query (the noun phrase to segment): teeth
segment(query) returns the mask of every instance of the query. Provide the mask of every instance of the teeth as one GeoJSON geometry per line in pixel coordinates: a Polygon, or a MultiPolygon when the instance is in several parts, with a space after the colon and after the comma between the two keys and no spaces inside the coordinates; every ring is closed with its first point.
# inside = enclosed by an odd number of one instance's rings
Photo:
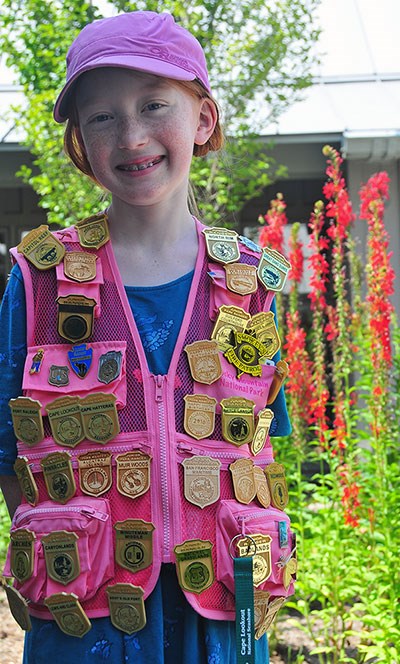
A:
{"type": "Polygon", "coordinates": [[[135,171],[141,171],[153,166],[155,163],[159,163],[156,161],[151,161],[145,164],[134,165],[130,165],[122,168],[124,169],[122,170],[135,171]]]}

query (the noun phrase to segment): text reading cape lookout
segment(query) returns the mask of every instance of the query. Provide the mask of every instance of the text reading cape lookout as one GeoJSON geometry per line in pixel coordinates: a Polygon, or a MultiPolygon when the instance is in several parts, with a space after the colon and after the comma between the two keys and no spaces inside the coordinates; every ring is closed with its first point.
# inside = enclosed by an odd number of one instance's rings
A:
{"type": "Polygon", "coordinates": [[[288,372],[286,362],[273,363],[280,342],[271,308],[275,288],[282,288],[288,262],[276,253],[261,253],[256,245],[225,229],[206,229],[197,221],[199,252],[178,345],[173,356],[168,375],[150,375],[142,346],[111,249],[106,214],[91,217],[66,230],[50,233],[45,226],[29,234],[12,254],[22,270],[27,297],[27,330],[28,350],[23,380],[23,396],[10,401],[14,429],[19,441],[15,468],[25,500],[15,514],[5,574],[14,577],[13,611],[27,625],[26,602],[33,617],[53,618],[64,633],[80,638],[91,628],[90,618],[109,615],[114,625],[129,635],[146,625],[145,600],[156,585],[162,562],[173,562],[188,602],[204,617],[235,620],[235,587],[233,559],[251,556],[256,639],[265,632],[285,598],[293,592],[293,581],[297,568],[294,537],[284,510],[288,496],[283,466],[274,461],[269,433],[274,417],[273,402],[288,372]]]}

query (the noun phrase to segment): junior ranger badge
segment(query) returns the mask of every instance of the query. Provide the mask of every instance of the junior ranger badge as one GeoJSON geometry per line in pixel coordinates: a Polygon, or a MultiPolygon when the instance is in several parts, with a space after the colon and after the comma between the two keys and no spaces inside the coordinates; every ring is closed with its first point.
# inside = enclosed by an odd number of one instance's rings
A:
{"type": "Polygon", "coordinates": [[[85,437],[90,440],[101,444],[105,444],[114,438],[120,431],[118,415],[116,407],[116,396],[100,392],[90,395],[80,400],[80,406],[85,437]]]}
{"type": "Polygon", "coordinates": [[[266,591],[254,590],[254,611],[255,633],[255,637],[257,640],[257,632],[264,622],[267,612],[268,601],[270,597],[270,593],[266,591]]]}
{"type": "Polygon", "coordinates": [[[112,586],[108,586],[106,590],[109,604],[111,623],[118,629],[130,635],[144,628],[146,624],[146,617],[144,601],[143,597],[144,593],[143,589],[128,583],[117,583],[112,586]]]}
{"type": "Polygon", "coordinates": [[[69,384],[69,368],[66,366],[51,365],[49,372],[48,383],[53,386],[60,387],[65,386],[69,384]]]}
{"type": "Polygon", "coordinates": [[[137,572],[150,566],[152,562],[152,534],[154,530],[154,524],[141,520],[128,519],[124,521],[115,523],[114,527],[116,531],[116,548],[115,555],[116,561],[120,566],[133,572],[137,572]]]}
{"type": "Polygon", "coordinates": [[[265,357],[268,359],[272,359],[281,346],[281,342],[275,322],[274,313],[270,311],[268,312],[261,312],[252,317],[248,324],[248,332],[255,335],[258,340],[266,347],[266,352],[265,357]]]}
{"type": "Polygon", "coordinates": [[[67,635],[82,638],[91,628],[91,623],[80,603],[77,596],[73,593],[60,592],[49,596],[45,598],[44,603],[52,614],[60,629],[67,635]]]}
{"type": "Polygon", "coordinates": [[[247,537],[245,536],[237,542],[240,557],[248,556],[249,538],[256,544],[256,550],[252,557],[253,559],[253,583],[255,587],[259,586],[269,578],[272,572],[271,549],[271,544],[272,540],[271,536],[258,533],[254,534],[252,533],[247,537]]]}
{"type": "Polygon", "coordinates": [[[121,371],[122,361],[122,355],[121,351],[110,351],[100,356],[99,362],[98,373],[98,380],[105,384],[109,384],[119,376],[121,371]]]}
{"type": "Polygon", "coordinates": [[[80,487],[83,493],[96,497],[105,493],[111,488],[112,483],[111,452],[100,451],[92,451],[85,454],[82,454],[77,457],[79,473],[79,479],[80,487]]]}
{"type": "Polygon", "coordinates": [[[219,309],[219,313],[211,335],[211,339],[216,341],[220,350],[224,351],[234,344],[233,331],[244,332],[251,317],[250,314],[239,307],[222,305],[219,309]]]}
{"type": "Polygon", "coordinates": [[[274,621],[280,608],[281,608],[285,601],[286,597],[271,597],[268,602],[264,619],[262,623],[257,629],[255,635],[256,640],[260,639],[267,631],[274,621]]]}
{"type": "Polygon", "coordinates": [[[269,489],[265,474],[262,468],[254,464],[253,470],[256,492],[256,496],[259,502],[264,508],[268,508],[271,502],[271,498],[269,489]]]}
{"type": "Polygon", "coordinates": [[[238,446],[251,442],[254,434],[254,414],[255,402],[241,397],[233,397],[226,399],[222,399],[220,403],[222,410],[222,433],[224,440],[238,446]]]}
{"type": "Polygon", "coordinates": [[[215,426],[215,416],[217,400],[213,397],[201,394],[194,394],[183,397],[185,402],[184,427],[186,433],[197,440],[211,437],[215,426]]]}
{"type": "Polygon", "coordinates": [[[212,550],[213,544],[208,540],[189,540],[173,548],[176,556],[178,580],[181,587],[188,592],[199,594],[212,585],[214,578],[214,573],[212,557],[212,550]]]}
{"type": "Polygon", "coordinates": [[[41,412],[41,405],[39,401],[31,399],[27,397],[18,397],[9,401],[9,405],[11,409],[14,431],[17,439],[31,446],[35,445],[42,441],[44,437],[44,433],[43,422],[41,412]]]}
{"type": "Polygon", "coordinates": [[[278,509],[284,510],[288,503],[289,498],[285,475],[284,465],[274,462],[265,467],[265,473],[270,491],[272,505],[278,509]]]}
{"type": "Polygon", "coordinates": [[[186,499],[193,504],[203,508],[216,502],[220,496],[220,472],[221,462],[208,456],[195,456],[191,458],[183,460],[182,464],[184,468],[184,494],[186,499]]]}
{"type": "Polygon", "coordinates": [[[48,494],[51,499],[58,503],[65,504],[69,499],[73,497],[76,491],[76,486],[72,466],[70,453],[66,452],[55,452],[49,454],[41,460],[41,464],[48,494]]]}
{"type": "Polygon", "coordinates": [[[17,589],[5,583],[2,584],[6,594],[10,611],[15,620],[23,631],[30,631],[32,627],[28,607],[28,602],[17,589]]]}
{"type": "Polygon", "coordinates": [[[202,340],[185,346],[184,350],[187,354],[192,377],[196,382],[209,385],[215,382],[221,377],[222,373],[221,361],[220,361],[218,345],[216,341],[208,340],[202,340]]]}
{"type": "Polygon", "coordinates": [[[242,459],[238,459],[229,466],[232,476],[235,497],[237,501],[243,504],[248,504],[255,498],[256,492],[256,486],[253,469],[253,463],[251,459],[244,458],[242,459]]]}
{"type": "Polygon", "coordinates": [[[58,332],[61,337],[73,343],[83,341],[90,337],[93,331],[94,309],[97,303],[93,298],[88,298],[83,295],[68,295],[67,297],[57,297],[58,309],[58,332]]]}
{"type": "Polygon", "coordinates": [[[260,363],[266,355],[266,347],[258,340],[254,337],[246,333],[234,331],[234,342],[233,346],[224,352],[224,357],[232,364],[236,367],[238,379],[244,373],[260,377],[262,374],[262,369],[260,363]]]}
{"type": "Polygon", "coordinates": [[[65,247],[49,230],[48,225],[41,225],[41,226],[29,232],[17,247],[18,252],[23,254],[34,266],[40,270],[46,270],[54,267],[60,263],[65,253],[65,247]]]}
{"type": "Polygon", "coordinates": [[[72,448],[82,442],[85,436],[83,426],[80,408],[80,398],[76,396],[64,396],[49,403],[46,408],[54,440],[60,445],[72,448]]]}
{"type": "Polygon", "coordinates": [[[109,234],[108,223],[106,214],[102,214],[94,215],[82,220],[75,225],[79,238],[79,242],[82,247],[98,249],[109,241],[110,237],[109,234]]]}
{"type": "Polygon", "coordinates": [[[258,267],[257,272],[258,278],[267,290],[280,291],[283,289],[287,276],[291,266],[287,259],[277,251],[269,248],[264,248],[258,267]]]}
{"type": "Polygon", "coordinates": [[[214,261],[225,264],[238,261],[240,257],[240,253],[238,245],[238,234],[234,231],[223,228],[207,228],[202,231],[206,239],[207,251],[209,258],[214,261]]]}
{"type": "Polygon", "coordinates": [[[284,360],[279,360],[276,365],[274,376],[271,384],[269,392],[267,401],[267,405],[271,405],[275,400],[277,396],[279,391],[283,384],[289,373],[289,368],[287,364],[284,360]]]}
{"type": "Polygon", "coordinates": [[[97,255],[89,253],[77,251],[79,252],[68,252],[65,254],[63,263],[65,276],[70,279],[79,282],[79,283],[92,281],[96,276],[96,265],[97,255]]]}
{"type": "Polygon", "coordinates": [[[31,374],[39,373],[43,362],[44,356],[44,349],[40,348],[39,348],[32,358],[32,364],[30,369],[29,370],[29,374],[33,375],[31,374]]]}
{"type": "Polygon", "coordinates": [[[147,492],[150,487],[150,463],[151,457],[139,451],[133,451],[116,456],[117,470],[117,489],[121,494],[133,499],[137,498],[147,492]]]}
{"type": "Polygon", "coordinates": [[[257,268],[254,266],[242,263],[235,263],[227,265],[223,265],[226,273],[226,285],[229,290],[244,296],[256,292],[257,288],[257,268]]]}
{"type": "Polygon", "coordinates": [[[56,582],[66,585],[78,577],[80,573],[80,565],[77,544],[78,536],[75,532],[59,531],[55,531],[41,538],[45,556],[46,568],[48,576],[56,582]]]}
{"type": "Polygon", "coordinates": [[[17,457],[17,458],[14,464],[14,469],[23,495],[27,502],[33,506],[36,506],[39,496],[38,488],[31,469],[27,457],[17,457]]]}
{"type": "Polygon", "coordinates": [[[266,443],[268,436],[271,424],[274,417],[274,414],[272,410],[266,408],[259,411],[258,416],[257,426],[254,435],[250,448],[253,455],[256,455],[262,451],[266,443]]]}
{"type": "Polygon", "coordinates": [[[70,364],[72,369],[77,376],[82,379],[85,378],[91,366],[93,357],[93,349],[86,346],[86,344],[78,344],[80,345],[73,346],[72,350],[67,353],[70,364]]]}
{"type": "Polygon", "coordinates": [[[12,531],[10,534],[11,550],[10,564],[12,575],[21,583],[25,582],[32,576],[34,569],[34,544],[36,537],[34,533],[27,529],[19,529],[12,531]]]}

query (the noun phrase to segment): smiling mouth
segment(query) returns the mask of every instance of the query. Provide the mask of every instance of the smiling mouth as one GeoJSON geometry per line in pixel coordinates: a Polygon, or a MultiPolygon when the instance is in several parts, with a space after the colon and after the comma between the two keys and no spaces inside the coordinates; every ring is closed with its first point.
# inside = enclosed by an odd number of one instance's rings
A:
{"type": "Polygon", "coordinates": [[[161,162],[163,158],[164,157],[160,157],[154,159],[150,161],[139,164],[129,164],[117,166],[118,170],[126,171],[130,172],[141,171],[145,170],[161,162]]]}

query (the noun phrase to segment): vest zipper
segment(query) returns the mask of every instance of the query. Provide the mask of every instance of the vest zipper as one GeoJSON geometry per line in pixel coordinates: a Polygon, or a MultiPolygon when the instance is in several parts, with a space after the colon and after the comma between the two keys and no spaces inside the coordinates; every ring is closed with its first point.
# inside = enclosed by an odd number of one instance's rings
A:
{"type": "Polygon", "coordinates": [[[30,516],[47,515],[50,513],[62,512],[63,514],[67,512],[73,512],[81,514],[88,518],[95,518],[102,521],[106,521],[108,518],[107,514],[88,507],[77,507],[69,506],[71,507],[57,506],[46,508],[37,508],[30,510],[18,515],[13,524],[16,526],[30,516]]]}
{"type": "Polygon", "coordinates": [[[161,375],[154,375],[155,385],[155,400],[157,405],[160,458],[161,492],[163,524],[163,561],[170,562],[171,553],[170,548],[170,509],[168,471],[168,455],[166,425],[166,416],[164,398],[164,386],[165,376],[161,375]]]}

